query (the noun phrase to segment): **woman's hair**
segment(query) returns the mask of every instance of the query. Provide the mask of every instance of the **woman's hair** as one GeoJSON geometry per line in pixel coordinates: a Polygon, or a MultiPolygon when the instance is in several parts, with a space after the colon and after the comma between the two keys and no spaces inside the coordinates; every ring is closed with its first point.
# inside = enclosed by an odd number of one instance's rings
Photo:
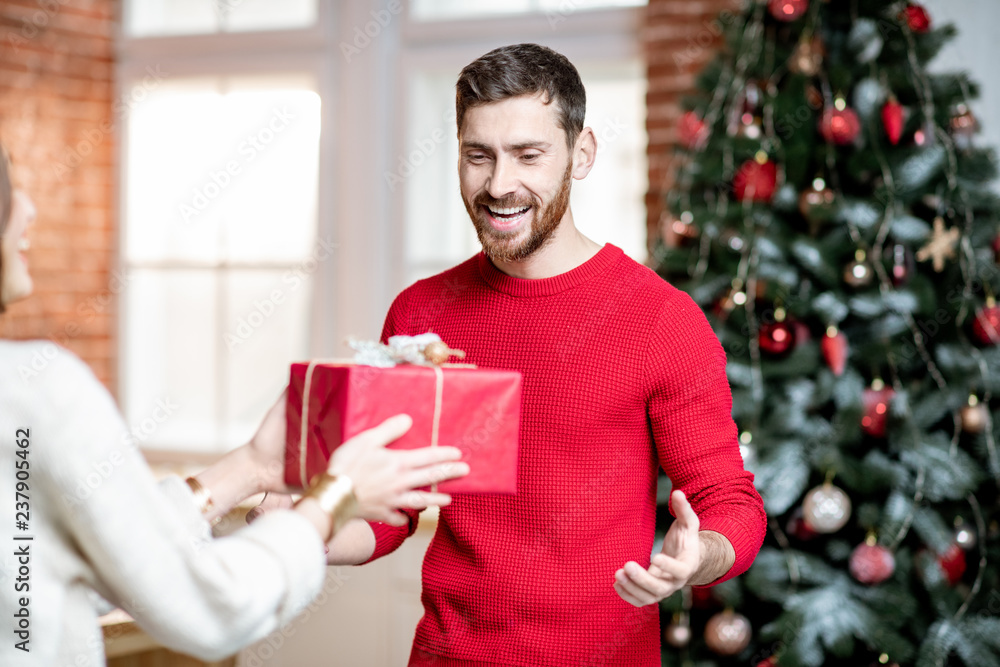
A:
{"type": "MultiPolygon", "coordinates": [[[[6,230],[11,215],[13,190],[10,172],[10,162],[6,151],[2,143],[0,143],[0,239],[2,239],[6,230]]],[[[3,256],[0,252],[0,280],[2,280],[3,270],[3,256]]],[[[3,313],[5,309],[4,304],[0,300],[0,313],[3,313]]]]}

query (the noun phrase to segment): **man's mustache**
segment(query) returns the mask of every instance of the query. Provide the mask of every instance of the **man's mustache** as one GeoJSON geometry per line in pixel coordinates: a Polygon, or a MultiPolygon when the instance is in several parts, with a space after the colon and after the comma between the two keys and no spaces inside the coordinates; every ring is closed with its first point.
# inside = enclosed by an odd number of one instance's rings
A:
{"type": "Polygon", "coordinates": [[[488,195],[480,194],[473,201],[474,206],[478,206],[482,205],[492,209],[509,208],[520,208],[526,206],[532,206],[537,205],[535,201],[521,197],[511,196],[496,199],[488,195]]]}

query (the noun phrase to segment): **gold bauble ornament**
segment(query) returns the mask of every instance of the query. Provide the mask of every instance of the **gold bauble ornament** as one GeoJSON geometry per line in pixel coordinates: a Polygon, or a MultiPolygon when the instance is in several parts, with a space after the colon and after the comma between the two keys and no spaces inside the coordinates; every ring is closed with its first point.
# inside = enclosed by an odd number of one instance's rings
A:
{"type": "Polygon", "coordinates": [[[974,434],[978,434],[985,430],[988,420],[988,416],[986,406],[979,402],[975,395],[970,395],[967,403],[960,411],[960,420],[963,432],[974,434]]]}
{"type": "Polygon", "coordinates": [[[670,645],[676,648],[682,648],[688,645],[692,637],[692,633],[687,614],[683,613],[676,613],[671,623],[664,631],[664,640],[670,645]]]}
{"type": "Polygon", "coordinates": [[[727,656],[736,655],[749,645],[752,633],[750,622],[746,617],[731,610],[726,610],[711,617],[706,625],[705,634],[705,640],[708,647],[717,654],[727,656]]]}
{"type": "Polygon", "coordinates": [[[867,286],[871,283],[874,278],[874,271],[866,259],[865,250],[856,250],[855,259],[845,267],[843,274],[844,281],[850,286],[854,288],[859,288],[867,286]]]}
{"type": "Polygon", "coordinates": [[[796,73],[811,77],[819,73],[823,63],[825,49],[822,41],[817,35],[809,39],[800,40],[788,62],[789,69],[796,73]]]}
{"type": "Polygon", "coordinates": [[[437,340],[426,345],[422,352],[425,359],[432,364],[439,365],[447,363],[451,356],[455,356],[461,359],[465,357],[464,351],[451,349],[443,342],[437,340]]]}

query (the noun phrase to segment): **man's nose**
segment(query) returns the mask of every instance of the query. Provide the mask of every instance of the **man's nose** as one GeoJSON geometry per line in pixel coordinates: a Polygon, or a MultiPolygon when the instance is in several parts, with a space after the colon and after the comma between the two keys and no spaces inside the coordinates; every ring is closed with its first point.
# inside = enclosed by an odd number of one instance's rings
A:
{"type": "Polygon", "coordinates": [[[491,197],[495,199],[501,199],[506,196],[513,194],[516,190],[517,186],[516,171],[513,165],[506,159],[501,157],[496,160],[486,188],[491,197]]]}

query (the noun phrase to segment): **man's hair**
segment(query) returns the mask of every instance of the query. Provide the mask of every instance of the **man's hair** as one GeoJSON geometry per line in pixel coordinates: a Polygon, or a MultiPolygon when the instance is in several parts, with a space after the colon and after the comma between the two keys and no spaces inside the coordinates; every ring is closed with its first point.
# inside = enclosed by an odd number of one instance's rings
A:
{"type": "Polygon", "coordinates": [[[555,102],[558,106],[559,125],[566,133],[567,143],[571,150],[584,125],[586,102],[585,90],[577,70],[566,57],[549,48],[535,44],[526,43],[500,47],[478,58],[463,69],[456,84],[456,118],[459,135],[462,129],[465,112],[470,108],[514,97],[544,93],[544,104],[555,102]]]}

